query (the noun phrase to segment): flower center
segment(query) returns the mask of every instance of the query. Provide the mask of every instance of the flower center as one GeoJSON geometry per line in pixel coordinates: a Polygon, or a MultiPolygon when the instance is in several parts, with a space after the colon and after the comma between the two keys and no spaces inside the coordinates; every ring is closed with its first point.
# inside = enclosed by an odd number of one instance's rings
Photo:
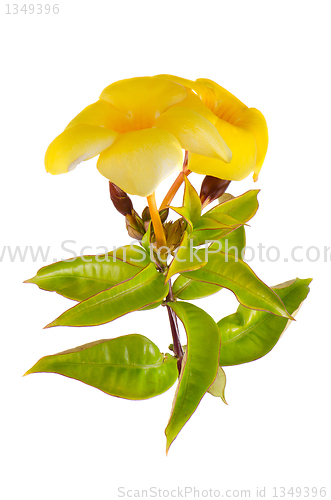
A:
{"type": "Polygon", "coordinates": [[[116,132],[120,133],[124,133],[128,132],[135,131],[152,128],[155,122],[156,117],[143,115],[143,114],[139,115],[135,114],[130,116],[126,114],[123,120],[117,122],[113,128],[116,132]]]}

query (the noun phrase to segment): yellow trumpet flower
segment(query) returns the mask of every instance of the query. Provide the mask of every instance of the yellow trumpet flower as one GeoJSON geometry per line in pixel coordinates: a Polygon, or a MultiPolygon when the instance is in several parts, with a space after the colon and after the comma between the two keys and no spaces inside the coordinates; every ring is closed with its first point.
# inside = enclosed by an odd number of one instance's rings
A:
{"type": "Polygon", "coordinates": [[[253,177],[256,182],[264,161],[268,145],[268,131],[266,121],[261,112],[254,108],[249,108],[229,92],[211,80],[201,78],[193,81],[170,75],[159,75],[157,77],[183,85],[188,90],[188,96],[175,106],[185,106],[199,112],[213,124],[232,151],[232,159],[230,163],[226,163],[223,159],[218,159],[211,157],[206,158],[195,152],[190,153],[188,159],[188,169],[199,174],[209,175],[227,180],[242,180],[254,171],[253,177]],[[200,99],[200,106],[196,101],[197,95],[200,99]]]}
{"type": "Polygon", "coordinates": [[[45,158],[46,170],[52,174],[60,174],[73,170],[80,162],[99,155],[97,166],[99,172],[127,193],[147,197],[152,196],[157,186],[174,171],[182,169],[183,159],[183,149],[207,159],[207,157],[225,163],[231,161],[232,154],[228,146],[214,125],[208,113],[212,114],[196,95],[180,83],[157,77],[140,77],[115,82],[103,90],[98,101],[86,108],[71,121],[66,128],[48,147],[45,158]]]}

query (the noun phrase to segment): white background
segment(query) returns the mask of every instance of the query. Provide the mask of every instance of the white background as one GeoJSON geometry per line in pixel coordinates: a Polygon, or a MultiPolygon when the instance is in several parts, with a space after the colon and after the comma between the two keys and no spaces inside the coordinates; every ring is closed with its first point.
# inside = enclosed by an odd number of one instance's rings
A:
{"type": "MultiPolygon", "coordinates": [[[[164,352],[171,339],[165,310],[131,314],[111,324],[93,328],[41,329],[73,303],[62,297],[39,290],[36,286],[21,284],[46,263],[28,257],[11,263],[8,254],[3,252],[0,270],[1,318],[1,452],[4,459],[0,492],[3,499],[116,499],[119,487],[131,489],[194,487],[201,489],[231,490],[253,489],[266,487],[266,498],[272,498],[272,487],[327,487],[331,499],[330,468],[330,261],[309,262],[302,250],[303,262],[283,261],[295,245],[319,247],[330,246],[330,38],[328,2],[284,1],[159,1],[59,0],[59,15],[6,15],[6,2],[1,3],[2,76],[1,81],[1,228],[0,255],[5,246],[50,246],[49,260],[71,257],[60,248],[62,240],[76,240],[76,249],[88,244],[96,254],[98,247],[129,243],[122,217],[110,206],[107,181],[96,171],[94,158],[70,174],[54,177],[45,173],[42,160],[48,144],[82,108],[96,100],[103,88],[114,81],[128,77],[170,73],[193,79],[200,77],[212,78],[246,103],[261,110],[267,118],[270,137],[269,151],[257,185],[250,178],[230,186],[232,195],[259,187],[260,210],[247,230],[247,245],[278,245],[283,258],[275,263],[256,260],[250,265],[269,286],[297,277],[314,277],[308,300],[275,349],[260,361],[226,369],[228,406],[208,394],[165,457],[165,429],[175,388],[160,397],[139,403],[116,399],[83,384],[50,373],[21,377],[43,355],[55,353],[90,341],[135,332],[148,335],[164,352]]],[[[231,293],[223,291],[209,299],[198,301],[216,320],[236,310],[236,302],[231,293]]],[[[173,179],[169,178],[156,194],[159,203],[173,179]]],[[[142,199],[133,200],[139,211],[145,204],[142,199]]],[[[191,176],[197,189],[201,178],[191,176]]]]}

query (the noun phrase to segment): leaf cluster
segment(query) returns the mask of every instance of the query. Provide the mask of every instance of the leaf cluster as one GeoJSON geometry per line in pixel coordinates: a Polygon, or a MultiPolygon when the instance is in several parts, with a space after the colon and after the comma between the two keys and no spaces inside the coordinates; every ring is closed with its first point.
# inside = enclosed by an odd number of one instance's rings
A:
{"type": "Polygon", "coordinates": [[[139,223],[142,228],[139,245],[125,246],[102,256],[86,256],[54,263],[39,270],[35,277],[27,281],[44,290],[55,292],[77,303],[47,325],[47,328],[60,326],[79,327],[105,324],[129,313],[166,306],[172,323],[174,346],[179,340],[176,336],[176,323],[178,317],[185,329],[187,340],[185,349],[176,350],[172,353],[161,353],[158,347],[145,336],[135,334],[94,342],[57,354],[43,357],[26,373],[53,372],[81,381],[113,396],[129,399],[146,399],[162,394],[178,382],[170,418],[166,429],[167,451],[206,393],[219,397],[225,402],[224,392],[226,379],[223,367],[250,362],[267,354],[276,344],[308,294],[310,279],[297,279],[269,288],[242,259],[246,242],[245,227],[258,209],[257,190],[251,190],[238,197],[224,196],[215,207],[203,214],[200,197],[186,177],[183,203],[181,207],[169,207],[181,217],[176,222],[166,222],[167,212],[162,220],[169,245],[169,252],[165,259],[157,254],[149,214],[145,211],[139,223]],[[202,309],[188,302],[220,292],[224,288],[230,290],[240,303],[237,312],[217,322],[202,309]]]}

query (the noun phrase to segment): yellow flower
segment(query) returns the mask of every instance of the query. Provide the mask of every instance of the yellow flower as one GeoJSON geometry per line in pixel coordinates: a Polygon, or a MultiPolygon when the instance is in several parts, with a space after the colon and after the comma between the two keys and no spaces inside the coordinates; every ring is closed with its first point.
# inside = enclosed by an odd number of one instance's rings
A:
{"type": "Polygon", "coordinates": [[[181,84],[190,92],[187,98],[176,105],[179,106],[186,106],[197,111],[211,121],[232,151],[232,159],[230,163],[226,163],[221,159],[205,158],[198,154],[189,154],[188,168],[197,173],[208,175],[228,180],[241,180],[254,171],[254,180],[256,180],[263,164],[268,145],[268,133],[266,121],[261,112],[254,108],[249,108],[229,92],[211,80],[205,79],[199,79],[193,81],[170,75],[158,75],[158,77],[181,84]],[[200,106],[199,111],[193,95],[200,98],[200,106]]]}
{"type": "Polygon", "coordinates": [[[97,164],[99,172],[127,193],[150,197],[160,182],[176,170],[181,170],[183,161],[183,149],[207,159],[206,157],[225,163],[231,161],[231,151],[213,124],[208,112],[212,115],[195,94],[180,84],[166,79],[154,77],[141,77],[118,81],[104,89],[98,101],[86,108],[72,120],[66,128],[48,147],[45,158],[46,170],[53,174],[65,173],[74,169],[77,164],[100,154],[97,164]]]}

